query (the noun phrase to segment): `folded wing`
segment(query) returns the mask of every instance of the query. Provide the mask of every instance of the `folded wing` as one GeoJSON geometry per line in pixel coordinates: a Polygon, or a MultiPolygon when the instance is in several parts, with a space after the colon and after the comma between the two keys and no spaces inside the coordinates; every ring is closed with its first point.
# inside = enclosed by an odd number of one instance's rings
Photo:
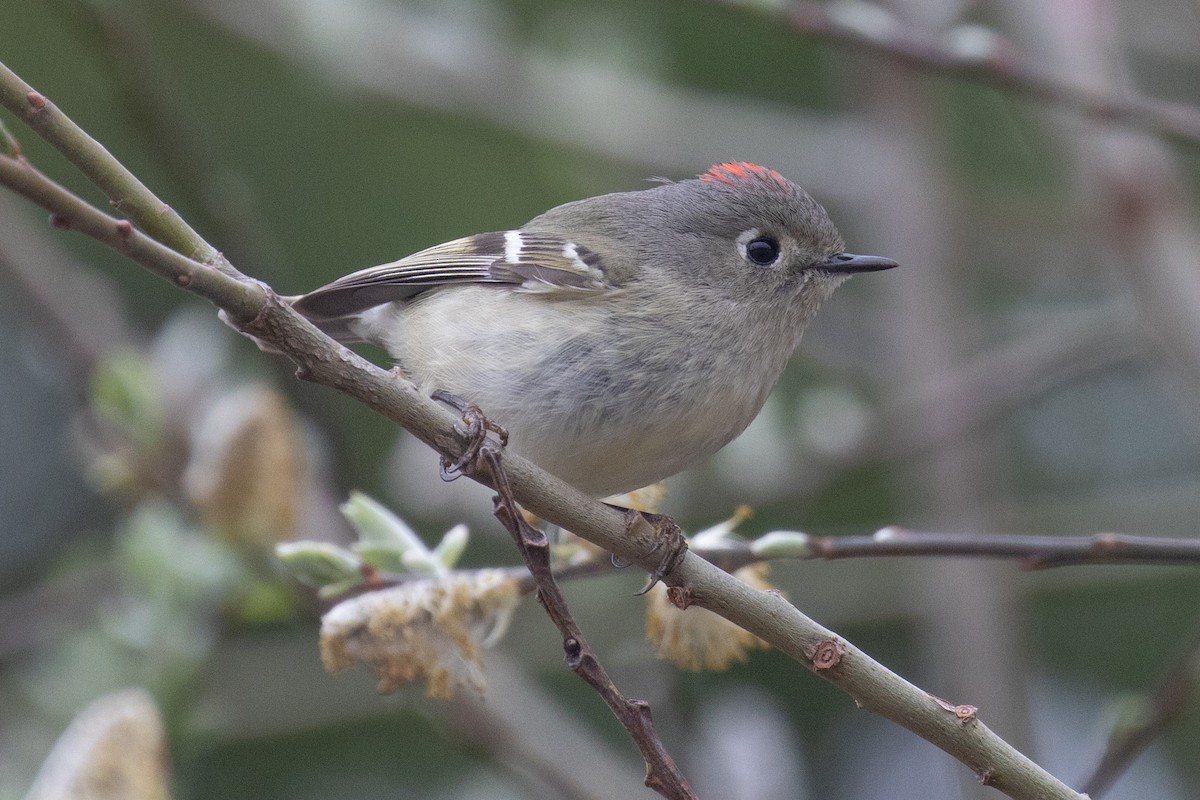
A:
{"type": "Polygon", "coordinates": [[[600,256],[584,246],[558,237],[514,231],[479,234],[440,244],[393,262],[354,272],[312,292],[292,299],[294,308],[313,322],[330,322],[355,315],[375,306],[398,301],[409,301],[427,291],[458,284],[492,285],[525,292],[578,293],[602,292],[616,288],[606,281],[600,256]]]}

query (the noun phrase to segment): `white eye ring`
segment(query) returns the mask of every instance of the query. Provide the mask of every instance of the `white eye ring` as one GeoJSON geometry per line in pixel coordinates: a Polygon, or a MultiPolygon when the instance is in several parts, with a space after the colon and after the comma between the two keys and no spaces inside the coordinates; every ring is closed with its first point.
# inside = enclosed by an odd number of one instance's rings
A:
{"type": "Polygon", "coordinates": [[[744,260],[757,267],[768,267],[777,263],[781,255],[782,248],[779,242],[775,237],[763,234],[759,229],[755,228],[744,232],[738,237],[737,242],[738,251],[744,260]]]}

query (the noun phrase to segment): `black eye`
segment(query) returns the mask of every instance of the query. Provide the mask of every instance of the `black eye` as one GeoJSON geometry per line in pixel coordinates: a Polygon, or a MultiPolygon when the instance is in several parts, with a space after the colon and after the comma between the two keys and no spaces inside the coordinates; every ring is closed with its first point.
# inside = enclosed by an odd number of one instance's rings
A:
{"type": "Polygon", "coordinates": [[[778,242],[768,237],[761,237],[750,241],[746,246],[746,257],[752,262],[760,266],[766,266],[775,262],[779,256],[780,251],[778,242]]]}

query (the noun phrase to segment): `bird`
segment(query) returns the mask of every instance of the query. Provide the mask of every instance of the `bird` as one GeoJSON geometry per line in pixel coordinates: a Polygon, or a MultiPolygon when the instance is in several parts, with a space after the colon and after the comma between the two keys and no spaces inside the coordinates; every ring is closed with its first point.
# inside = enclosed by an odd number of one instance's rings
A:
{"type": "Polygon", "coordinates": [[[850,275],[898,267],[892,259],[845,252],[843,240],[824,208],[802,188],[775,170],[741,160],[716,164],[694,178],[568,202],[542,213],[516,229],[476,234],[437,245],[392,262],[357,271],[290,300],[294,309],[337,340],[380,345],[425,393],[462,398],[509,432],[508,448],[595,498],[612,496],[657,483],[711,456],[743,431],[762,409],[820,304],[850,275]]]}

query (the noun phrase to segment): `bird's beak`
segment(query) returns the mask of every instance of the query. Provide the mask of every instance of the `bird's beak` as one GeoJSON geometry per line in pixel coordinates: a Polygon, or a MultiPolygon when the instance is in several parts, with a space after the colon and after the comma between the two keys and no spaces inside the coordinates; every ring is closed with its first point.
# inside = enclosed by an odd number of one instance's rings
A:
{"type": "Polygon", "coordinates": [[[900,266],[896,261],[883,257],[867,255],[859,255],[843,252],[832,254],[823,261],[817,262],[813,268],[832,273],[840,273],[851,274],[865,272],[879,271],[894,268],[900,266]]]}

